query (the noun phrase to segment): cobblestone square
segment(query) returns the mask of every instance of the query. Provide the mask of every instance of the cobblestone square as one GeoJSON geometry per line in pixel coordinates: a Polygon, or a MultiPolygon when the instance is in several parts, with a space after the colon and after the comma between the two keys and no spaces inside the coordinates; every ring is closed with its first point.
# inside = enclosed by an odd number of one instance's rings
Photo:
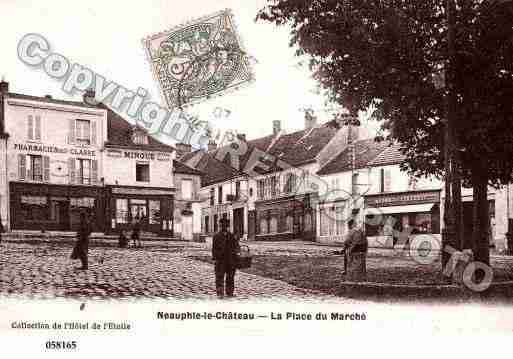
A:
{"type": "MultiPolygon", "coordinates": [[[[37,298],[88,298],[99,299],[141,297],[151,298],[156,297],[179,299],[204,299],[215,298],[213,265],[189,258],[193,255],[207,255],[209,252],[205,245],[193,243],[147,244],[142,248],[119,249],[114,247],[92,246],[89,251],[89,271],[76,270],[80,262],[69,259],[72,248],[70,243],[36,243],[2,242],[0,246],[0,294],[37,298]]],[[[298,288],[281,281],[250,274],[238,272],[236,276],[236,295],[238,299],[271,298],[275,299],[284,298],[321,299],[329,297],[319,292],[298,288]]]]}

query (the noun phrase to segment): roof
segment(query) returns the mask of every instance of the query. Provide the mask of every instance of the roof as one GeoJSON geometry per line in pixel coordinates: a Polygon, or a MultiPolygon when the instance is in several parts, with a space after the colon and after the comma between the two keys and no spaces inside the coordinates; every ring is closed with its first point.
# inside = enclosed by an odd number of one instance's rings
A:
{"type": "Polygon", "coordinates": [[[354,142],[354,144],[347,147],[334,158],[330,161],[317,172],[318,175],[326,175],[340,172],[349,171],[353,169],[358,169],[370,166],[371,161],[372,161],[390,146],[390,142],[386,141],[377,142],[373,139],[365,139],[354,142]],[[354,155],[353,152],[353,147],[354,149],[354,155]]]}
{"type": "Polygon", "coordinates": [[[392,144],[382,152],[373,160],[368,164],[371,166],[383,166],[395,164],[398,164],[404,161],[406,156],[400,152],[401,144],[392,144]]]}
{"type": "MultiPolygon", "coordinates": [[[[76,106],[94,109],[101,109],[107,111],[107,119],[108,127],[106,147],[120,147],[141,150],[145,150],[165,152],[172,152],[176,150],[173,147],[165,144],[148,135],[148,144],[136,144],[131,140],[132,138],[131,134],[134,126],[120,116],[107,106],[101,103],[96,106],[94,106],[82,101],[73,101],[57,99],[43,96],[43,97],[21,94],[8,92],[9,98],[18,99],[65,105],[76,106]]],[[[141,130],[145,131],[144,129],[140,128],[141,130]]]]}
{"type": "Polygon", "coordinates": [[[268,151],[271,154],[290,165],[297,166],[309,163],[315,161],[316,157],[335,135],[339,130],[327,124],[324,124],[320,126],[283,135],[279,137],[268,151]]]}
{"type": "Polygon", "coordinates": [[[195,167],[196,169],[201,171],[204,173],[201,180],[202,186],[206,186],[212,184],[220,182],[242,175],[242,173],[230,166],[218,160],[213,156],[209,153],[203,153],[203,155],[195,167]]]}
{"type": "Polygon", "coordinates": [[[173,160],[173,170],[175,173],[191,175],[195,175],[202,176],[204,173],[201,171],[188,166],[185,164],[179,161],[175,160],[173,160]]]}
{"type": "Polygon", "coordinates": [[[159,141],[148,134],[148,144],[137,144],[132,141],[132,133],[134,126],[124,119],[111,109],[103,104],[99,104],[98,107],[107,110],[107,125],[108,123],[107,136],[108,140],[105,145],[107,147],[119,147],[140,150],[168,152],[172,152],[176,150],[172,147],[159,141]]]}
{"type": "Polygon", "coordinates": [[[9,92],[8,95],[9,98],[17,99],[21,99],[25,100],[42,102],[66,105],[76,106],[90,108],[96,108],[96,106],[93,106],[82,101],[75,101],[56,99],[49,97],[32,96],[32,95],[21,94],[9,92]]]}

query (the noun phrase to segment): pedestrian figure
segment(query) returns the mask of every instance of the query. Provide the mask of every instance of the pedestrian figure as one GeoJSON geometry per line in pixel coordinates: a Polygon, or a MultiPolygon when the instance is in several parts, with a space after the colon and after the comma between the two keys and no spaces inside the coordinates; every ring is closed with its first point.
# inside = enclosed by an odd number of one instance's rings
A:
{"type": "Polygon", "coordinates": [[[345,256],[345,262],[344,266],[346,275],[347,273],[350,280],[364,280],[366,276],[366,258],[368,247],[368,243],[366,237],[360,228],[356,228],[355,222],[352,218],[348,223],[349,232],[344,242],[345,256]]]}
{"type": "Polygon", "coordinates": [[[138,246],[141,247],[140,233],[141,229],[141,222],[138,216],[136,216],[133,222],[132,227],[132,232],[131,237],[133,241],[133,245],[134,247],[138,246]]]}
{"type": "Polygon", "coordinates": [[[235,237],[229,230],[229,220],[223,217],[220,221],[220,231],[214,235],[212,247],[212,256],[215,263],[215,273],[216,293],[219,298],[223,298],[225,296],[230,297],[234,297],[234,278],[236,270],[236,265],[238,253],[240,248],[238,240],[235,237]]]}
{"type": "Polygon", "coordinates": [[[118,247],[121,248],[127,248],[128,246],[128,239],[125,234],[125,231],[123,230],[121,230],[120,233],[118,240],[118,247]]]}
{"type": "Polygon", "coordinates": [[[88,270],[88,253],[89,237],[92,231],[90,222],[86,216],[85,212],[80,212],[80,219],[79,228],[77,233],[78,239],[73,250],[71,255],[71,259],[80,259],[82,266],[78,269],[83,270],[88,270]]]}

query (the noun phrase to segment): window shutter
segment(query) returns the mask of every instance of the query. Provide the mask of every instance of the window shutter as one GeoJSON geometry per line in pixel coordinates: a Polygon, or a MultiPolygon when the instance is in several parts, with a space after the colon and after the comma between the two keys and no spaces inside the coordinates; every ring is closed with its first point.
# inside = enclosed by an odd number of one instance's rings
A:
{"type": "Polygon", "coordinates": [[[20,180],[25,180],[26,178],[26,155],[24,154],[19,154],[18,157],[18,176],[20,180]]]}
{"type": "Polygon", "coordinates": [[[97,184],[98,180],[98,161],[96,160],[91,160],[91,183],[93,184],[97,184]]]}
{"type": "Polygon", "coordinates": [[[49,182],[50,178],[50,157],[48,156],[43,156],[43,181],[45,182],[49,182]]]}
{"type": "Polygon", "coordinates": [[[384,172],[384,188],[385,192],[389,192],[391,189],[391,173],[390,169],[385,169],[384,172]]]}
{"type": "Polygon", "coordinates": [[[91,145],[95,145],[96,143],[96,135],[97,137],[96,130],[96,121],[91,121],[91,140],[90,138],[91,145]]]}
{"type": "Polygon", "coordinates": [[[33,140],[34,128],[33,116],[31,115],[29,115],[28,118],[28,129],[27,136],[29,140],[33,140]]]}
{"type": "Polygon", "coordinates": [[[68,162],[69,180],[71,184],[74,184],[75,182],[76,171],[75,170],[75,160],[74,158],[70,158],[69,157],[68,162]]]}
{"type": "Polygon", "coordinates": [[[68,139],[69,144],[71,144],[75,143],[75,121],[74,119],[70,119],[68,125],[69,126],[68,139]]]}
{"type": "Polygon", "coordinates": [[[35,116],[35,140],[41,141],[41,117],[39,116],[35,116]]]}

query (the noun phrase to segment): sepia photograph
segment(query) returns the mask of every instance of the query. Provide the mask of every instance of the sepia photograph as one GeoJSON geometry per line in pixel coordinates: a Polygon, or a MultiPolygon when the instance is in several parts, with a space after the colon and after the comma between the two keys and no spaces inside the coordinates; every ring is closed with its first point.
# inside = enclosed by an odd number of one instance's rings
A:
{"type": "MultiPolygon", "coordinates": [[[[380,342],[401,332],[409,345],[442,333],[506,337],[513,329],[513,0],[193,0],[188,1],[154,0],[143,2],[0,0],[0,77],[0,340],[15,353],[116,353],[123,356],[144,355],[150,346],[162,354],[179,345],[175,355],[208,356],[221,338],[234,338],[234,355],[258,355],[249,339],[262,339],[270,355],[305,356],[334,355],[336,339],[347,341],[347,355],[363,356],[363,348],[377,351],[367,356],[383,355],[380,342]],[[317,342],[319,347],[302,350],[284,343],[317,342]]],[[[438,350],[455,356],[462,348],[477,356],[484,347],[472,350],[470,337],[458,344],[446,335],[438,350]]]]}

